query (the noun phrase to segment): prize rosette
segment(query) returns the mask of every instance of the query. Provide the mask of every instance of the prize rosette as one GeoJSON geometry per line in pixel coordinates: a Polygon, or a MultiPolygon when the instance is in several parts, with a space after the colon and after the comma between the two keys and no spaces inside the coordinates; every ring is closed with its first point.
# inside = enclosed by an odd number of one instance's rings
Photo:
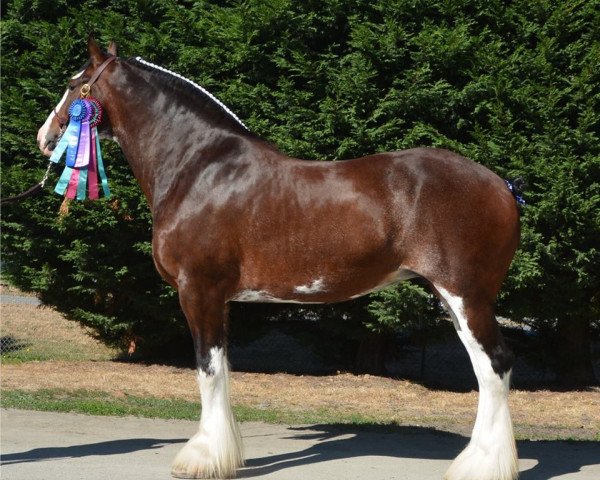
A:
{"type": "Polygon", "coordinates": [[[91,114],[90,107],[88,106],[88,102],[84,99],[78,99],[72,102],[69,108],[68,113],[72,121],[76,121],[80,122],[84,120],[87,116],[88,119],[91,114]]]}
{"type": "Polygon", "coordinates": [[[58,162],[66,150],[65,168],[55,188],[55,192],[70,199],[85,200],[87,190],[89,199],[99,199],[99,182],[106,197],[110,194],[98,137],[97,126],[102,120],[102,108],[100,102],[94,98],[74,100],[69,107],[68,112],[70,119],[68,126],[51,157],[51,161],[58,162]]]}
{"type": "Polygon", "coordinates": [[[92,97],[86,99],[92,111],[91,116],[89,122],[92,129],[98,126],[102,120],[102,116],[103,112],[102,107],[99,101],[92,97]]]}

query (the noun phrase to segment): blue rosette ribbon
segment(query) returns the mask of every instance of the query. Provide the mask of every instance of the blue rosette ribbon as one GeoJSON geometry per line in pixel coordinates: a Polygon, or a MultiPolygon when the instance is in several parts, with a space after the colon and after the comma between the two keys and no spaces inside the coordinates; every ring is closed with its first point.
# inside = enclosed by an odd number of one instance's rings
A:
{"type": "MultiPolygon", "coordinates": [[[[66,165],[69,167],[74,167],[77,159],[77,153],[80,147],[80,139],[82,131],[83,121],[90,116],[90,112],[84,99],[78,99],[73,102],[69,108],[70,124],[76,124],[77,133],[68,139],[68,144],[66,156],[66,165]]],[[[88,131],[89,129],[89,121],[88,123],[88,131]]]]}

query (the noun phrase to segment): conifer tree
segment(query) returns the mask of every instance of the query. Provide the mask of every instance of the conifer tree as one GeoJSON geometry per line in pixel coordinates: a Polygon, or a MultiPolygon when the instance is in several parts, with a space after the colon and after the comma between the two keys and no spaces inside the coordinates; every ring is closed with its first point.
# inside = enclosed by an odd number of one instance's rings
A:
{"type": "MultiPolygon", "coordinates": [[[[589,341],[598,334],[600,313],[600,149],[600,51],[597,8],[592,0],[521,2],[463,0],[459,1],[271,0],[240,2],[159,0],[154,2],[94,0],[82,3],[69,0],[13,1],[6,5],[2,21],[2,196],[18,193],[39,180],[46,166],[35,145],[35,133],[59,98],[67,80],[85,60],[85,40],[92,25],[101,41],[117,40],[122,56],[139,55],[199,82],[231,107],[251,129],[293,156],[332,161],[376,152],[422,146],[446,147],[483,164],[504,177],[523,176],[529,185],[522,210],[522,245],[503,291],[501,313],[531,325],[549,344],[546,361],[554,362],[562,377],[580,384],[593,383],[589,341]]],[[[129,344],[132,340],[150,351],[170,346],[179,351],[190,343],[174,292],[159,279],[151,262],[149,210],[116,144],[103,144],[114,196],[112,200],[72,205],[70,214],[61,220],[56,215],[61,198],[48,194],[2,209],[2,258],[4,274],[23,289],[39,293],[43,301],[90,327],[106,342],[129,344]]],[[[374,319],[364,318],[369,325],[390,321],[374,308],[374,319]]]]}

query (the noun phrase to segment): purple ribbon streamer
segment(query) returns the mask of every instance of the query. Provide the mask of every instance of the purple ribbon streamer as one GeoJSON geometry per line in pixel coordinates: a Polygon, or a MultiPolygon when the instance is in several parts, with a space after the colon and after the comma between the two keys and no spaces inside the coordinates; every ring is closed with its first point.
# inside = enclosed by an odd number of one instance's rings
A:
{"type": "Polygon", "coordinates": [[[76,168],[80,168],[87,167],[89,163],[90,159],[90,144],[91,140],[90,135],[90,124],[87,118],[81,122],[79,139],[76,158],[74,166],[76,168]]]}

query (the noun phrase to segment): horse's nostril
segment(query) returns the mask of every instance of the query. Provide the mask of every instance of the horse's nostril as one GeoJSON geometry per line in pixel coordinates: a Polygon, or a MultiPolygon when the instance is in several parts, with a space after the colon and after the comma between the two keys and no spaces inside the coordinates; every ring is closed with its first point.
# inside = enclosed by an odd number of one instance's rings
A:
{"type": "Polygon", "coordinates": [[[53,151],[56,146],[56,141],[54,140],[47,140],[43,143],[42,148],[42,149],[46,149],[50,151],[53,151]]]}

